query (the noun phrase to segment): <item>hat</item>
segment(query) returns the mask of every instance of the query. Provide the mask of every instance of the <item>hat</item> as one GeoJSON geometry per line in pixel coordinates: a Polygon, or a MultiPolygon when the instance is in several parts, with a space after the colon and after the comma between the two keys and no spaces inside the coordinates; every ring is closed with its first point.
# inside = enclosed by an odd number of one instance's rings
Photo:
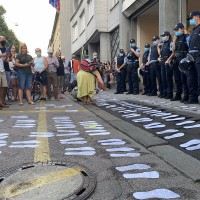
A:
{"type": "Polygon", "coordinates": [[[47,51],[47,53],[53,53],[53,48],[49,47],[47,51]]]}
{"type": "Polygon", "coordinates": [[[178,29],[179,31],[179,28],[183,29],[184,27],[185,26],[181,23],[178,23],[173,30],[177,31],[178,29]]]}
{"type": "Polygon", "coordinates": [[[157,40],[161,38],[158,36],[154,36],[152,39],[152,41],[156,41],[157,40]]]}
{"type": "Polygon", "coordinates": [[[192,19],[194,15],[195,16],[199,16],[198,15],[200,16],[200,11],[194,11],[192,12],[191,12],[187,19],[188,20],[192,19]]]}
{"type": "Polygon", "coordinates": [[[135,39],[131,39],[130,42],[131,43],[135,43],[135,39]]]}
{"type": "Polygon", "coordinates": [[[150,44],[148,43],[146,43],[145,46],[145,48],[150,48],[150,44]]]}
{"type": "Polygon", "coordinates": [[[163,36],[167,36],[171,35],[170,32],[166,31],[164,31],[162,35],[161,33],[162,38],[163,36]]]}
{"type": "Polygon", "coordinates": [[[119,50],[120,53],[124,53],[124,50],[122,49],[119,50]]]}

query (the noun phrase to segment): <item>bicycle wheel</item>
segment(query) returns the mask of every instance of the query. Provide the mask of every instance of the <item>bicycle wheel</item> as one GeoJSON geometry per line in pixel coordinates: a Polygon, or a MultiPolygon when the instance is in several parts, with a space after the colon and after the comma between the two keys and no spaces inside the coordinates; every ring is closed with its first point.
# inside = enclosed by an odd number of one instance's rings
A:
{"type": "Polygon", "coordinates": [[[37,101],[40,99],[41,95],[42,84],[38,81],[34,81],[33,83],[31,95],[32,97],[32,101],[36,102],[37,101]]]}
{"type": "Polygon", "coordinates": [[[13,100],[14,99],[14,95],[13,88],[7,88],[7,99],[9,100],[13,100]]]}

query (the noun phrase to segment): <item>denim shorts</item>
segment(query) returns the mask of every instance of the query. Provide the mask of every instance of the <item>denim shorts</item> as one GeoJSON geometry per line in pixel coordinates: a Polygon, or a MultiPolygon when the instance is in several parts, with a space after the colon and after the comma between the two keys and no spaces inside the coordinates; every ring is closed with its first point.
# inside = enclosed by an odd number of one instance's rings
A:
{"type": "Polygon", "coordinates": [[[17,73],[18,82],[19,86],[20,89],[25,90],[23,89],[27,89],[31,90],[32,86],[33,74],[29,73],[28,74],[22,73],[17,73]]]}

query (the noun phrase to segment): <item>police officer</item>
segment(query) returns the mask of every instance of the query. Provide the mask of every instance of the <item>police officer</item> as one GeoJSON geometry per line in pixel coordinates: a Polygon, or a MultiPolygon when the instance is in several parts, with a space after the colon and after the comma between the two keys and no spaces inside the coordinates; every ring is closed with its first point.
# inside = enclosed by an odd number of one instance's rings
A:
{"type": "Polygon", "coordinates": [[[160,43],[160,39],[159,36],[154,36],[152,40],[153,44],[153,45],[150,49],[148,60],[150,76],[151,89],[151,93],[147,95],[152,96],[157,96],[157,84],[156,77],[158,81],[159,98],[160,97],[161,97],[163,93],[162,87],[161,72],[160,64],[158,60],[159,56],[158,50],[159,48],[158,44],[160,43]]]}
{"type": "Polygon", "coordinates": [[[123,93],[125,90],[125,83],[126,75],[126,71],[125,67],[120,70],[120,72],[118,72],[118,69],[123,65],[125,56],[125,53],[123,49],[120,49],[119,52],[119,56],[117,58],[116,67],[115,71],[117,72],[116,75],[117,85],[117,89],[115,93],[113,94],[123,94],[123,93]]]}
{"type": "Polygon", "coordinates": [[[169,59],[168,60],[169,63],[172,58],[173,60],[173,71],[176,88],[176,92],[175,96],[171,99],[169,100],[174,101],[182,100],[180,101],[183,102],[184,102],[188,100],[189,98],[189,91],[187,85],[187,78],[186,74],[181,72],[179,69],[179,64],[181,60],[187,56],[188,48],[187,39],[188,41],[188,35],[186,34],[184,34],[184,26],[182,23],[178,23],[175,27],[174,29],[175,31],[175,35],[173,40],[172,53],[169,59]],[[184,93],[183,100],[181,96],[182,95],[182,91],[184,93]]]}
{"type": "Polygon", "coordinates": [[[127,68],[127,75],[128,79],[129,89],[127,94],[132,94],[136,95],[139,94],[139,81],[138,72],[139,64],[140,50],[137,46],[136,48],[136,43],[134,39],[131,39],[130,42],[130,50],[127,55],[124,59],[124,64],[116,71],[120,72],[120,70],[126,66],[127,68]]]}
{"type": "Polygon", "coordinates": [[[171,65],[169,65],[169,63],[168,59],[171,55],[172,51],[172,47],[171,34],[167,31],[166,31],[161,35],[162,43],[158,45],[161,47],[160,51],[160,55],[159,60],[161,64],[161,72],[163,91],[163,95],[161,98],[169,99],[173,98],[173,71],[171,65]]]}
{"type": "Polygon", "coordinates": [[[190,34],[189,45],[189,54],[191,54],[194,59],[194,66],[193,68],[192,66],[187,75],[188,80],[189,96],[189,100],[185,103],[198,103],[198,95],[200,95],[200,11],[193,11],[190,15],[188,19],[190,23],[191,26],[194,26],[190,34]]]}
{"type": "Polygon", "coordinates": [[[141,76],[143,77],[143,82],[144,90],[142,94],[143,95],[151,94],[150,76],[149,71],[149,66],[148,59],[150,48],[150,44],[148,43],[146,43],[144,47],[144,51],[145,51],[142,57],[142,66],[141,66],[139,71],[141,76]]]}

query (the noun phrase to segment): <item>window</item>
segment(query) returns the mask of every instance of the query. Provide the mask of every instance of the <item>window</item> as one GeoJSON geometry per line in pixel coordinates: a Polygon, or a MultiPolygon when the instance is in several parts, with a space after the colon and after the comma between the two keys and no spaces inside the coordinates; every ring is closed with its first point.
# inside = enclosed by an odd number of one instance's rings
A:
{"type": "Polygon", "coordinates": [[[75,41],[78,37],[78,23],[77,22],[73,25],[72,34],[72,40],[75,41]]]}
{"type": "Polygon", "coordinates": [[[88,21],[90,21],[94,14],[94,0],[89,0],[88,3],[88,21]]]}
{"type": "Polygon", "coordinates": [[[85,29],[86,24],[85,17],[85,12],[84,10],[80,16],[80,33],[82,33],[85,29]]]}

